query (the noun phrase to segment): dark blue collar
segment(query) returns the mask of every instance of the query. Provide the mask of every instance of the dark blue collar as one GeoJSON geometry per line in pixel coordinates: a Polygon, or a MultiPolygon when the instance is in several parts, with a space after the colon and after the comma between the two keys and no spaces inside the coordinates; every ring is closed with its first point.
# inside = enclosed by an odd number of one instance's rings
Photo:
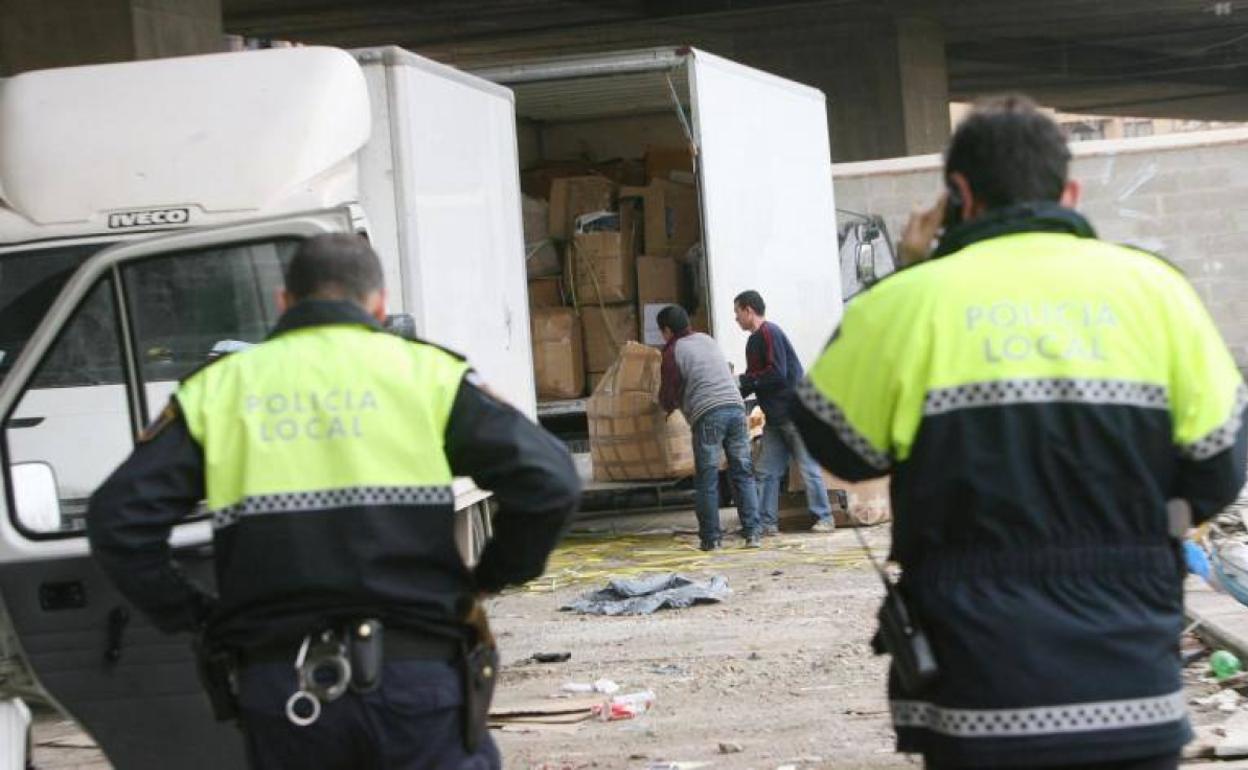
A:
{"type": "Polygon", "coordinates": [[[971,220],[955,226],[944,234],[932,256],[939,257],[959,251],[977,242],[1006,235],[1031,232],[1065,233],[1086,238],[1095,238],[1096,234],[1088,221],[1077,212],[1054,202],[1030,202],[989,210],[971,220]]]}
{"type": "Polygon", "coordinates": [[[383,329],[372,315],[357,303],[344,300],[333,300],[311,299],[301,301],[288,309],[279,319],[269,338],[275,337],[286,332],[314,326],[353,324],[366,326],[379,332],[383,329]]]}

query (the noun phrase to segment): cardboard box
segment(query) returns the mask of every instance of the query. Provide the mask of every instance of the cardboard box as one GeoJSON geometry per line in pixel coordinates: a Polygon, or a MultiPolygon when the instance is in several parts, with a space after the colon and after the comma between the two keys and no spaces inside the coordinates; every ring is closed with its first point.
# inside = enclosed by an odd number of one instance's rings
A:
{"type": "Polygon", "coordinates": [[[680,301],[680,288],[681,266],[676,260],[668,257],[638,256],[636,260],[637,284],[637,298],[639,304],[657,303],[674,304],[680,301]]]}
{"type": "Polygon", "coordinates": [[[693,174],[693,160],[689,146],[674,147],[650,146],[646,148],[644,159],[645,165],[645,174],[647,182],[657,179],[664,180],[670,180],[672,171],[693,174]]]}
{"type": "Polygon", "coordinates": [[[618,303],[632,301],[636,296],[636,268],[631,236],[625,232],[602,231],[574,235],[570,249],[568,262],[578,302],[584,304],[618,303]]]}
{"type": "Polygon", "coordinates": [[[549,237],[564,241],[569,240],[574,232],[574,220],[579,215],[596,211],[613,209],[615,205],[617,185],[603,176],[585,176],[560,178],[552,181],[549,205],[549,237]]]}
{"type": "MultiPolygon", "coordinates": [[[[837,526],[871,526],[891,521],[891,508],[889,488],[889,476],[860,482],[848,482],[821,468],[825,488],[831,491],[842,490],[846,492],[848,511],[837,507],[835,495],[832,500],[834,517],[837,526]]],[[[788,482],[788,490],[804,492],[805,486],[796,463],[790,463],[788,482]]]]}
{"type": "Polygon", "coordinates": [[[545,200],[522,194],[522,224],[525,243],[536,243],[546,240],[549,236],[549,203],[545,200]]]}
{"type": "Polygon", "coordinates": [[[531,309],[536,308],[559,307],[564,305],[562,290],[562,279],[558,276],[529,280],[528,285],[529,305],[531,309]]]}
{"type": "Polygon", "coordinates": [[[690,326],[695,331],[710,334],[709,320],[706,306],[704,303],[697,311],[690,316],[690,326]]]}
{"type": "Polygon", "coordinates": [[[535,308],[530,312],[532,345],[537,395],[539,399],[562,399],[579,398],[584,392],[585,385],[584,370],[584,356],[581,325],[575,309],[559,307],[535,308]]]}
{"type": "Polygon", "coordinates": [[[641,305],[642,310],[641,341],[646,345],[662,347],[666,344],[657,322],[657,315],[665,308],[674,303],[663,302],[641,305]]]}
{"type": "MultiPolygon", "coordinates": [[[[643,243],[639,251],[650,256],[681,258],[687,250],[701,239],[701,227],[697,192],[695,187],[662,180],[655,180],[644,187],[621,187],[619,194],[622,199],[639,198],[642,203],[644,223],[643,243]]],[[[554,215],[554,203],[552,199],[552,223],[554,215]]]]}
{"type": "Polygon", "coordinates": [[[626,342],[638,340],[638,320],[635,306],[629,303],[616,305],[586,305],[582,307],[581,319],[584,335],[585,357],[585,368],[587,372],[606,372],[615,361],[620,350],[626,342]]]}
{"type": "Polygon", "coordinates": [[[690,428],[678,410],[669,417],[656,402],[660,381],[661,356],[658,351],[636,343],[625,345],[589,401],[586,409],[594,478],[603,481],[682,478],[693,474],[694,466],[690,428]]]}
{"type": "Polygon", "coordinates": [[[548,239],[536,243],[526,244],[525,262],[526,266],[526,276],[530,279],[552,276],[559,276],[562,272],[562,262],[557,244],[552,240],[548,239]]]}
{"type": "Polygon", "coordinates": [[[586,375],[588,391],[589,391],[591,395],[596,391],[603,380],[605,378],[606,372],[587,372],[586,375]]]}
{"type": "Polygon", "coordinates": [[[577,176],[585,176],[594,173],[594,165],[583,161],[554,161],[543,163],[520,172],[520,183],[523,194],[549,201],[551,194],[551,188],[555,179],[577,176]]]}

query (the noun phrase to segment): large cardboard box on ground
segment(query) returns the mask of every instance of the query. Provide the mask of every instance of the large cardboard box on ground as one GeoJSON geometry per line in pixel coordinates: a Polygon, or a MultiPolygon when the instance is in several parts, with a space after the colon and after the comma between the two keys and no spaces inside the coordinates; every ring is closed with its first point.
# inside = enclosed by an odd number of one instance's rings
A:
{"type": "Polygon", "coordinates": [[[632,237],[630,231],[600,231],[575,235],[569,251],[568,264],[579,304],[592,304],[631,302],[636,296],[636,271],[632,237]]]}
{"type": "Polygon", "coordinates": [[[533,308],[530,314],[533,357],[537,395],[539,399],[560,399],[579,398],[585,390],[584,359],[581,323],[574,309],[560,307],[533,308]]]}
{"type": "MultiPolygon", "coordinates": [[[[697,192],[695,186],[660,180],[654,180],[644,187],[622,187],[619,192],[620,199],[641,198],[644,221],[644,241],[640,252],[652,256],[681,258],[687,250],[701,239],[700,217],[697,192]]],[[[554,204],[552,199],[552,223],[554,215],[554,204]]]]}
{"type": "Polygon", "coordinates": [[[601,176],[582,176],[556,179],[552,181],[549,205],[549,235],[553,238],[566,241],[573,236],[575,218],[586,213],[613,209],[615,206],[617,185],[611,180],[601,176]]]}
{"type": "Polygon", "coordinates": [[[628,343],[623,349],[587,403],[587,413],[594,478],[601,481],[620,481],[679,478],[691,475],[694,469],[690,429],[678,410],[669,417],[657,403],[657,395],[660,384],[661,353],[638,343],[628,343]]]}
{"type": "MultiPolygon", "coordinates": [[[[891,509],[889,487],[889,476],[860,482],[848,482],[821,468],[825,488],[829,490],[844,490],[847,496],[848,510],[840,510],[833,499],[833,508],[837,526],[870,526],[891,521],[891,509]]],[[[804,491],[805,487],[796,463],[790,463],[788,488],[793,491],[804,491]]]]}
{"type": "Polygon", "coordinates": [[[585,368],[587,372],[603,372],[608,370],[614,362],[621,348],[626,342],[638,340],[638,320],[635,305],[629,303],[616,305],[583,305],[581,309],[585,350],[585,368]]]}
{"type": "Polygon", "coordinates": [[[636,261],[637,285],[637,295],[638,303],[643,305],[652,303],[675,304],[680,300],[680,265],[675,259],[667,257],[637,256],[636,261]]]}

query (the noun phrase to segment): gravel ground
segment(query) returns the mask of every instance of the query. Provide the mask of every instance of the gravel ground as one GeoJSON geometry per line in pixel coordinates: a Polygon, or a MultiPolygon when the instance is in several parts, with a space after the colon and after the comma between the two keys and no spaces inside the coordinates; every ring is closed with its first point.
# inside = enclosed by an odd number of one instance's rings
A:
{"type": "MultiPolygon", "coordinates": [[[[634,720],[606,722],[589,720],[563,732],[495,732],[508,770],[578,770],[582,768],[756,768],[919,768],[917,760],[894,754],[883,689],[884,659],[871,656],[867,646],[882,589],[849,530],[828,534],[788,533],[766,541],[763,550],[743,550],[736,538],[726,538],[728,549],[707,555],[697,550],[693,534],[669,531],[672,521],[688,526],[692,513],[628,522],[629,529],[667,523],[668,533],[641,535],[618,531],[571,537],[552,560],[548,573],[529,587],[491,600],[488,605],[504,661],[496,705],[537,701],[557,703],[564,683],[612,679],[625,693],[649,689],[656,694],[653,709],[634,720]],[[722,574],[733,591],[727,601],[636,617],[589,617],[559,611],[560,605],[615,578],[663,571],[675,571],[701,581],[722,574]],[[540,665],[529,659],[537,652],[570,652],[567,662],[540,665]]],[[[42,770],[100,770],[110,766],[81,731],[58,715],[43,713],[36,718],[34,762],[42,770]]],[[[1193,718],[1206,741],[1217,741],[1218,726],[1237,714],[1248,714],[1248,700],[1238,696],[1204,702],[1222,689],[1205,676],[1206,661],[1196,661],[1186,671],[1193,718]]],[[[873,548],[882,553],[887,547],[887,531],[879,527],[866,531],[873,548]]]]}

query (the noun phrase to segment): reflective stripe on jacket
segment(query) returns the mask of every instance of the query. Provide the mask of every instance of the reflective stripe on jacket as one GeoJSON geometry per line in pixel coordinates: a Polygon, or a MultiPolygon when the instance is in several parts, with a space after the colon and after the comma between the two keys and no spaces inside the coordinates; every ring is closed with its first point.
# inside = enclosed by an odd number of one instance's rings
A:
{"type": "Polygon", "coordinates": [[[454,543],[452,478],[444,442],[450,412],[468,367],[464,361],[432,345],[410,342],[359,323],[315,324],[280,331],[263,344],[216,362],[188,378],[175,394],[188,430],[203,452],[206,502],[215,530],[219,602],[212,625],[221,629],[262,626],[275,637],[303,634],[340,615],[374,612],[401,626],[442,619],[451,627],[471,580],[454,543]]]}
{"type": "Polygon", "coordinates": [[[1232,359],[1195,291],[1178,271],[1155,256],[1097,240],[1079,215],[1044,203],[1000,211],[954,230],[952,253],[896,274],[849,303],[841,326],[798,390],[794,415],[812,453],[838,475],[855,480],[892,473],[893,557],[903,565],[903,586],[930,634],[943,673],[930,691],[909,694],[890,687],[900,750],[923,752],[949,764],[1016,764],[1024,753],[1038,764],[1099,761],[1177,751],[1189,737],[1176,641],[1182,626],[1182,578],[1165,507],[1170,498],[1188,499],[1199,521],[1232,501],[1243,483],[1245,459],[1244,386],[1232,359]]]}

